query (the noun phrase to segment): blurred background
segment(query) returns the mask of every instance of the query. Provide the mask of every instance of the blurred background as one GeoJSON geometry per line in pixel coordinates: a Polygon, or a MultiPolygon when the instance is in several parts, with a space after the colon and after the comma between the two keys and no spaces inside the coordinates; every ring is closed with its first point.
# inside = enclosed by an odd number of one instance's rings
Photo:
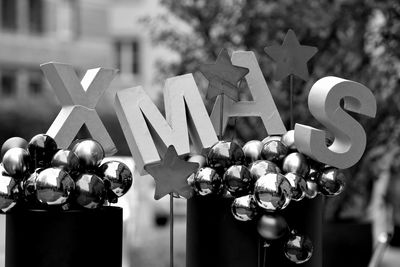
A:
{"type": "MultiPolygon", "coordinates": [[[[336,198],[326,200],[325,221],[328,244],[330,235],[341,236],[337,249],[345,243],[352,244],[351,257],[362,257],[363,252],[371,249],[382,233],[394,234],[391,245],[385,252],[380,266],[397,266],[400,259],[398,229],[400,225],[400,93],[398,89],[400,68],[400,3],[396,0],[283,0],[279,1],[255,0],[111,0],[0,0],[0,143],[13,136],[19,136],[28,140],[37,133],[46,132],[60,109],[55,95],[41,72],[39,64],[51,61],[72,64],[81,78],[86,69],[101,67],[119,69],[119,74],[97,106],[97,110],[118,148],[118,157],[126,161],[133,169],[134,165],[113,108],[113,98],[117,90],[141,85],[163,112],[162,86],[167,77],[193,72],[203,97],[208,83],[198,71],[199,64],[214,61],[221,48],[236,50],[250,50],[255,52],[283,120],[287,123],[289,119],[288,82],[271,80],[275,65],[263,51],[265,46],[281,44],[288,29],[294,29],[301,44],[315,46],[320,50],[309,63],[310,80],[305,83],[295,78],[295,122],[322,128],[309,113],[306,99],[313,82],[325,76],[332,75],[359,82],[370,88],[376,96],[378,107],[377,118],[372,120],[353,114],[362,124],[367,131],[368,143],[364,156],[357,166],[345,171],[347,176],[346,191],[336,198]]],[[[168,266],[169,235],[168,231],[168,199],[157,202],[152,199],[154,185],[151,177],[141,177],[136,173],[134,189],[118,204],[125,207],[124,266],[168,266]]],[[[252,139],[263,139],[267,134],[259,118],[239,118],[230,122],[226,136],[242,143],[252,139]]],[[[185,266],[185,202],[176,200],[176,266],[185,266]]],[[[241,99],[251,98],[245,83],[241,83],[241,99]]],[[[4,235],[4,217],[0,217],[1,224],[0,233],[4,235]]],[[[209,112],[214,103],[205,101],[209,112]]],[[[4,252],[4,236],[0,237],[0,243],[4,252]]]]}

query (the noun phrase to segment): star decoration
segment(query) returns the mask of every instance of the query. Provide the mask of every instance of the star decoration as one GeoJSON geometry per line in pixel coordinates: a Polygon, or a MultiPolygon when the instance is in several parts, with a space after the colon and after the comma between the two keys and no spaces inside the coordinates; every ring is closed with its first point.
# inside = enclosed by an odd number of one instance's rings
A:
{"type": "Polygon", "coordinates": [[[307,62],[315,55],[317,51],[316,47],[300,45],[300,44],[293,30],[289,30],[287,33],[281,46],[270,46],[265,48],[265,52],[277,63],[277,68],[275,72],[274,79],[279,81],[289,75],[293,74],[300,78],[304,80],[308,80],[309,75],[307,66],[307,62]]]}
{"type": "Polygon", "coordinates": [[[235,66],[232,63],[229,55],[227,49],[222,49],[219,54],[215,63],[211,64],[204,64],[200,66],[200,71],[205,77],[209,82],[209,86],[207,92],[206,99],[212,99],[217,96],[223,94],[235,101],[239,101],[239,97],[237,84],[249,71],[248,69],[243,67],[235,66]]]}
{"type": "Polygon", "coordinates": [[[179,158],[175,148],[171,145],[169,146],[165,155],[161,162],[156,164],[149,164],[145,166],[145,170],[154,178],[156,185],[154,199],[158,200],[168,194],[173,193],[179,194],[179,195],[188,199],[192,196],[193,190],[189,185],[187,181],[188,177],[195,172],[196,172],[199,167],[198,163],[187,162],[179,158]]]}

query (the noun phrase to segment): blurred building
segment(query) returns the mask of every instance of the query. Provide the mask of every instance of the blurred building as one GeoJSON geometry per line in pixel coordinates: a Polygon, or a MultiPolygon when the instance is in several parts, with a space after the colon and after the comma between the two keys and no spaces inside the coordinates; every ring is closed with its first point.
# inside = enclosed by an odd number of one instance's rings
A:
{"type": "MultiPolygon", "coordinates": [[[[153,53],[151,53],[149,33],[140,23],[141,16],[157,12],[158,8],[157,0],[30,0],[0,0],[0,103],[3,108],[16,109],[19,103],[29,103],[46,100],[50,103],[56,103],[54,95],[42,75],[39,65],[46,62],[53,61],[71,64],[75,67],[81,77],[85,69],[98,67],[115,68],[121,70],[118,76],[113,82],[111,89],[118,89],[141,85],[149,88],[152,81],[152,71],[153,53]]],[[[97,108],[102,112],[113,112],[110,105],[114,90],[110,91],[97,108]]]]}

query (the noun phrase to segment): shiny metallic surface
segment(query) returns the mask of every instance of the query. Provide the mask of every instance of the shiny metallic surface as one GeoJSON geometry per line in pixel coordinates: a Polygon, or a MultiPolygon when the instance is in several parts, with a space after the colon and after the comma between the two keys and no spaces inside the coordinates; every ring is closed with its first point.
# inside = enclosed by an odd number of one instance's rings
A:
{"type": "Polygon", "coordinates": [[[284,217],[280,215],[276,214],[263,214],[259,219],[257,223],[257,230],[258,232],[261,236],[262,237],[267,240],[274,240],[278,239],[282,237],[287,233],[288,229],[288,225],[284,217]]]}
{"type": "Polygon", "coordinates": [[[303,154],[296,152],[292,153],[291,153],[284,158],[283,163],[282,170],[286,173],[294,173],[304,177],[309,173],[309,166],[306,158],[303,154]]]}
{"type": "Polygon", "coordinates": [[[263,148],[263,143],[260,141],[256,140],[252,140],[248,142],[243,146],[243,150],[246,164],[249,164],[253,162],[261,159],[261,152],[263,148]]]}
{"type": "Polygon", "coordinates": [[[288,180],[291,186],[291,199],[295,201],[299,201],[303,199],[306,195],[307,184],[306,183],[305,179],[303,178],[299,175],[292,173],[289,173],[285,174],[286,179],[288,180]]]}
{"type": "Polygon", "coordinates": [[[123,196],[131,187],[133,183],[133,178],[132,173],[127,165],[121,162],[117,161],[110,161],[102,164],[99,169],[99,175],[103,180],[105,184],[107,190],[111,191],[118,197],[123,196]]]}
{"type": "Polygon", "coordinates": [[[301,264],[307,262],[312,256],[313,250],[313,246],[312,242],[309,237],[292,232],[289,236],[288,240],[285,242],[284,247],[284,252],[286,257],[291,261],[297,264],[301,264]]]}
{"type": "Polygon", "coordinates": [[[81,174],[78,178],[76,182],[76,190],[75,199],[76,203],[85,208],[94,209],[100,207],[104,202],[106,191],[104,183],[101,178],[96,175],[92,174],[81,174]]]}
{"type": "Polygon", "coordinates": [[[25,139],[18,137],[13,137],[8,139],[3,143],[3,144],[1,148],[1,156],[0,160],[2,160],[4,156],[5,153],[10,149],[16,147],[27,149],[28,143],[25,139]]]}
{"type": "Polygon", "coordinates": [[[295,147],[294,130],[289,130],[289,131],[282,135],[281,142],[286,145],[289,149],[290,150],[297,150],[296,145],[295,147]]]}
{"type": "Polygon", "coordinates": [[[22,186],[24,195],[26,200],[31,202],[35,202],[37,200],[36,195],[36,181],[40,171],[41,171],[41,169],[37,169],[37,171],[33,172],[26,180],[22,182],[22,186]]]}
{"type": "Polygon", "coordinates": [[[77,175],[79,171],[79,159],[77,155],[73,152],[69,150],[64,149],[60,149],[53,157],[51,163],[52,167],[57,167],[62,169],[67,172],[73,177],[77,175]]]}
{"type": "Polygon", "coordinates": [[[42,134],[38,134],[31,139],[28,144],[28,150],[32,160],[32,164],[31,169],[33,170],[37,168],[45,168],[49,167],[52,159],[54,155],[57,151],[57,145],[54,139],[48,135],[42,134]]]}
{"type": "Polygon", "coordinates": [[[79,158],[79,162],[81,170],[88,171],[92,171],[96,169],[104,158],[105,157],[105,153],[101,145],[97,141],[90,139],[84,139],[86,140],[82,140],[75,145],[72,150],[77,156],[79,158]]]}
{"type": "Polygon", "coordinates": [[[10,176],[6,175],[3,171],[0,175],[0,210],[4,212],[8,212],[10,210],[17,204],[19,191],[18,185],[16,181],[10,176]]]}
{"type": "Polygon", "coordinates": [[[262,208],[266,210],[271,212],[284,209],[290,203],[291,197],[291,191],[292,187],[286,177],[281,174],[269,173],[263,176],[262,176],[256,181],[254,189],[254,193],[257,204],[262,208]]]}
{"type": "Polygon", "coordinates": [[[223,176],[223,183],[229,192],[234,196],[238,196],[243,195],[249,193],[251,185],[252,185],[254,180],[253,177],[250,172],[245,166],[241,165],[234,165],[230,167],[229,167],[223,176]]]}
{"type": "Polygon", "coordinates": [[[68,173],[63,170],[59,168],[47,168],[39,173],[36,179],[36,195],[39,202],[44,204],[51,205],[62,205],[66,203],[69,199],[73,192],[75,188],[75,184],[73,180],[68,173]]]}
{"type": "Polygon", "coordinates": [[[202,155],[196,154],[194,154],[189,157],[187,161],[190,162],[197,163],[199,164],[199,168],[201,168],[205,166],[206,164],[206,157],[202,155]]]}
{"type": "Polygon", "coordinates": [[[6,172],[11,176],[12,176],[17,179],[22,179],[26,177],[28,175],[30,168],[31,161],[30,156],[27,150],[17,147],[8,150],[5,154],[3,158],[3,165],[6,172]]]}
{"type": "Polygon", "coordinates": [[[318,180],[317,179],[318,188],[319,192],[326,196],[335,196],[340,194],[344,189],[345,184],[344,181],[345,178],[343,173],[338,169],[333,167],[330,167],[323,170],[318,180]]]}
{"type": "Polygon", "coordinates": [[[270,135],[272,136],[268,136],[261,141],[263,144],[263,145],[269,142],[270,141],[281,141],[282,136],[278,135],[270,135]]]}
{"type": "Polygon", "coordinates": [[[317,181],[309,180],[304,180],[306,181],[306,185],[305,194],[306,198],[311,199],[315,198],[317,196],[318,192],[318,186],[316,182],[317,181]]]}
{"type": "Polygon", "coordinates": [[[256,161],[251,164],[250,163],[249,169],[250,173],[254,176],[255,179],[257,179],[264,175],[268,173],[281,173],[281,171],[278,166],[274,163],[270,161],[264,160],[258,160],[260,161],[256,161]]]}
{"type": "Polygon", "coordinates": [[[273,140],[264,144],[262,151],[262,155],[263,159],[276,162],[283,160],[286,155],[287,155],[288,151],[288,147],[281,142],[282,141],[273,140]]]}
{"type": "Polygon", "coordinates": [[[244,157],[244,153],[242,149],[239,145],[234,142],[224,141],[220,141],[213,145],[210,149],[207,156],[207,163],[209,167],[213,168],[222,176],[227,169],[229,167],[233,165],[239,165],[243,163],[244,157]]]}
{"type": "Polygon", "coordinates": [[[200,168],[196,173],[193,178],[193,187],[195,191],[204,196],[204,195],[208,195],[214,193],[219,193],[222,187],[222,180],[221,178],[215,170],[209,167],[203,167],[205,168],[200,168]]]}
{"type": "Polygon", "coordinates": [[[236,220],[243,221],[249,221],[253,219],[256,215],[257,213],[257,206],[254,199],[252,195],[248,195],[237,198],[235,198],[232,203],[231,207],[231,211],[236,220]]]}

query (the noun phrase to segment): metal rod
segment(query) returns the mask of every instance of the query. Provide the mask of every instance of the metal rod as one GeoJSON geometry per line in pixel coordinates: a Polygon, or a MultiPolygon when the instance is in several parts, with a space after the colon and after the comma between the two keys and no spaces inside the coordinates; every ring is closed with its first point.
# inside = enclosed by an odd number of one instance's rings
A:
{"type": "Polygon", "coordinates": [[[267,254],[267,250],[268,246],[264,246],[263,253],[264,251],[263,259],[263,263],[262,267],[266,267],[267,254]]]}
{"type": "Polygon", "coordinates": [[[223,138],[223,121],[224,105],[224,93],[221,94],[220,111],[220,117],[219,134],[220,140],[224,139],[223,138]]]}
{"type": "Polygon", "coordinates": [[[292,73],[290,76],[289,74],[289,80],[290,86],[289,84],[290,90],[290,129],[291,131],[294,127],[293,113],[294,95],[294,77],[292,73]]]}
{"type": "Polygon", "coordinates": [[[173,193],[170,193],[170,267],[173,267],[174,265],[174,247],[173,249],[174,243],[174,216],[173,197],[173,193]]]}

